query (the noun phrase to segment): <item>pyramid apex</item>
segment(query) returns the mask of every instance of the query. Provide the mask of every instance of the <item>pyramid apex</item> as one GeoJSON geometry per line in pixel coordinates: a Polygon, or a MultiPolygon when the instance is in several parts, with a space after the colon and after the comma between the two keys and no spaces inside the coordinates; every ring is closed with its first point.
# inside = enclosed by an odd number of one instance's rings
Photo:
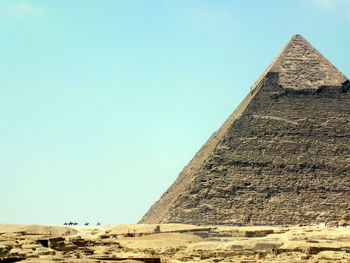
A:
{"type": "Polygon", "coordinates": [[[255,90],[268,73],[278,73],[278,81],[281,86],[286,89],[303,90],[318,89],[323,86],[342,86],[343,83],[348,80],[342,73],[319,52],[303,37],[298,34],[292,36],[288,43],[255,83],[252,87],[252,90],[255,90]]]}
{"type": "Polygon", "coordinates": [[[299,34],[295,34],[294,36],[293,34],[290,40],[290,41],[297,40],[306,41],[307,42],[305,38],[301,35],[299,34]]]}

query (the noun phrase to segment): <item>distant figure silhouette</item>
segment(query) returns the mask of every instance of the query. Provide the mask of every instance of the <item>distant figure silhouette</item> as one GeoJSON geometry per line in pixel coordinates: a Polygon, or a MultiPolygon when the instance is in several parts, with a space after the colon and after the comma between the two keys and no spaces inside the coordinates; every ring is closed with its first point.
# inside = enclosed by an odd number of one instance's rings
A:
{"type": "Polygon", "coordinates": [[[66,222],[62,225],[68,225],[68,223],[66,222]]]}
{"type": "Polygon", "coordinates": [[[154,230],[155,233],[160,233],[160,227],[161,226],[157,225],[154,230]]]}
{"type": "Polygon", "coordinates": [[[89,224],[90,223],[85,223],[85,226],[88,226],[89,224]]]}

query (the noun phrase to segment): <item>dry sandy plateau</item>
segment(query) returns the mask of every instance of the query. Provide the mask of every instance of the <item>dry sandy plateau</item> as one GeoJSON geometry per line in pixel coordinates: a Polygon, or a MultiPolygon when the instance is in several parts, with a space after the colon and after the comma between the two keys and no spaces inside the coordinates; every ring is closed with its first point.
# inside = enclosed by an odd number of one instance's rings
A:
{"type": "Polygon", "coordinates": [[[54,226],[32,225],[0,224],[0,262],[114,262],[118,261],[155,263],[164,262],[301,262],[350,262],[350,227],[327,227],[323,225],[293,226],[247,226],[243,227],[225,226],[202,226],[178,224],[148,224],[104,226],[54,226]]]}

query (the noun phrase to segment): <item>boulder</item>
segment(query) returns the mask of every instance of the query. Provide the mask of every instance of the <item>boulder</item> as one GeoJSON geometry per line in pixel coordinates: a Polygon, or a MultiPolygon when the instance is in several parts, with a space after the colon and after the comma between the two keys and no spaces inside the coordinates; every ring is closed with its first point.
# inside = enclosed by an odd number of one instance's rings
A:
{"type": "Polygon", "coordinates": [[[7,245],[0,244],[0,258],[3,257],[4,257],[8,254],[12,247],[7,245]]]}

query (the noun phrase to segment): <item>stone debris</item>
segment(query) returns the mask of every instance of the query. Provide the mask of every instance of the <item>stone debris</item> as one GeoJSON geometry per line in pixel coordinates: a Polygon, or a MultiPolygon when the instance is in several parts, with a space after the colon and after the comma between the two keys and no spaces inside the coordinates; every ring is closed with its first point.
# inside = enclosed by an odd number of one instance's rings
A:
{"type": "Polygon", "coordinates": [[[248,227],[220,226],[212,226],[202,227],[183,225],[160,224],[160,232],[154,233],[154,225],[139,225],[107,226],[96,229],[80,227],[73,227],[74,234],[60,236],[36,235],[26,235],[20,236],[16,233],[10,231],[0,236],[0,262],[75,262],[79,263],[126,262],[134,263],[141,262],[149,263],[212,262],[289,262],[316,262],[320,263],[333,262],[350,262],[350,227],[329,228],[324,225],[292,226],[252,226],[248,227]],[[118,233],[118,238],[99,239],[104,234],[107,228],[112,236],[118,233]],[[132,229],[135,236],[131,237],[124,237],[122,232],[127,233],[132,229]],[[161,232],[163,228],[167,232],[161,232]],[[203,233],[197,236],[198,232],[203,233]]]}

